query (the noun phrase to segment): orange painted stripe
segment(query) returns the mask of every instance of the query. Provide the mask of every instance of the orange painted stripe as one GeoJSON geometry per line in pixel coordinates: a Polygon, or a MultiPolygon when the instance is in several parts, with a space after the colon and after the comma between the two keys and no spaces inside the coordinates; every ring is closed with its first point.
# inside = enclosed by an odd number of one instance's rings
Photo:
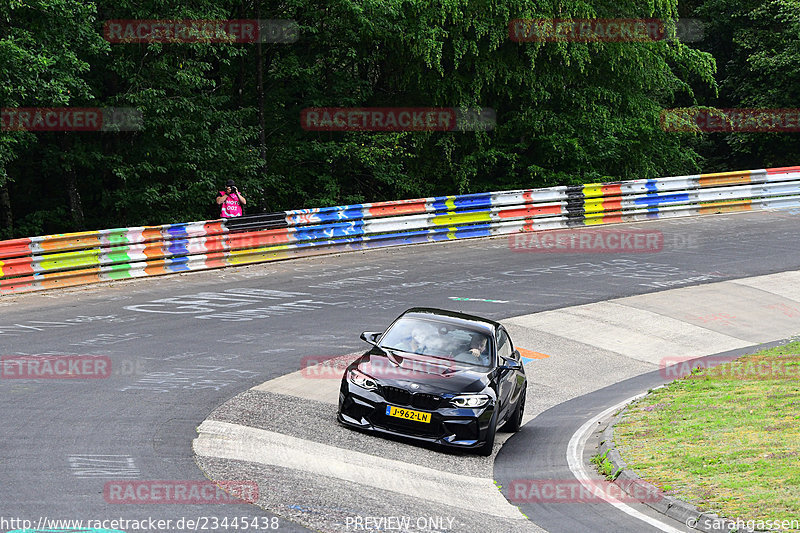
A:
{"type": "Polygon", "coordinates": [[[617,196],[621,195],[621,184],[603,184],[601,188],[602,192],[604,196],[617,196]]]}
{"type": "Polygon", "coordinates": [[[517,347],[516,349],[520,352],[521,356],[526,358],[533,359],[545,359],[550,357],[550,355],[544,354],[539,352],[528,350],[523,348],[517,347]]]}
{"type": "Polygon", "coordinates": [[[701,206],[698,210],[699,214],[710,214],[725,213],[745,211],[752,211],[752,207],[749,200],[742,202],[734,202],[705,205],[701,206]]]}
{"type": "Polygon", "coordinates": [[[96,232],[82,232],[77,233],[49,236],[37,243],[44,251],[63,250],[68,250],[84,248],[88,248],[100,246],[101,242],[100,237],[96,232]]]}
{"type": "Polygon", "coordinates": [[[751,182],[751,171],[739,171],[737,172],[727,172],[708,174],[703,174],[697,179],[701,187],[708,187],[725,185],[748,184],[751,182]]]}

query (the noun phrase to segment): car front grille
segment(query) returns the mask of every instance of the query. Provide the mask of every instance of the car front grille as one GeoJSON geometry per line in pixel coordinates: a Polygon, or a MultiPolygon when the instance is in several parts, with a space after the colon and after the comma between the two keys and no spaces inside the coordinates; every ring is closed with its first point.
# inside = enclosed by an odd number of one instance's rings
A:
{"type": "Polygon", "coordinates": [[[381,389],[383,397],[390,403],[401,405],[410,405],[411,401],[411,394],[409,391],[399,388],[386,386],[381,389]]]}
{"type": "Polygon", "coordinates": [[[439,396],[426,393],[412,393],[404,389],[396,387],[385,386],[381,388],[382,396],[390,403],[400,405],[406,405],[425,410],[435,410],[439,408],[443,399],[439,396]]]}
{"type": "Polygon", "coordinates": [[[426,410],[434,410],[438,409],[441,403],[442,399],[441,397],[435,395],[422,393],[417,393],[412,395],[411,404],[414,407],[426,410]]]}

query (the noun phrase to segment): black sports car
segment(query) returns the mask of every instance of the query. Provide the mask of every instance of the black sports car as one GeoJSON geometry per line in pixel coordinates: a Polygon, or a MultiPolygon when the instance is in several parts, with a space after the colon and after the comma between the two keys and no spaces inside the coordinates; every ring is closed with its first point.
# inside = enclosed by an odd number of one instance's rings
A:
{"type": "Polygon", "coordinates": [[[360,337],[374,347],[348,366],[342,379],[339,398],[338,421],[344,425],[374,432],[405,437],[453,447],[472,449],[483,455],[491,455],[497,428],[517,432],[522,422],[527,381],[520,357],[504,327],[497,322],[460,313],[428,308],[412,308],[397,318],[385,332],[364,332],[360,337]]]}

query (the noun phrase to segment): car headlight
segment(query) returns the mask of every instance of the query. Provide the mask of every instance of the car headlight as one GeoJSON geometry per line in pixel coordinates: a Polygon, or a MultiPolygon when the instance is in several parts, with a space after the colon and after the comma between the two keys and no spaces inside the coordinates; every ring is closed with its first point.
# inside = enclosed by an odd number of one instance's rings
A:
{"type": "Polygon", "coordinates": [[[353,369],[348,372],[348,378],[350,382],[362,388],[369,390],[377,390],[377,384],[375,380],[363,373],[357,370],[353,369]]]}
{"type": "Polygon", "coordinates": [[[470,394],[468,395],[458,395],[451,399],[451,402],[454,406],[462,408],[477,408],[486,405],[491,399],[489,395],[483,394],[470,394]]]}

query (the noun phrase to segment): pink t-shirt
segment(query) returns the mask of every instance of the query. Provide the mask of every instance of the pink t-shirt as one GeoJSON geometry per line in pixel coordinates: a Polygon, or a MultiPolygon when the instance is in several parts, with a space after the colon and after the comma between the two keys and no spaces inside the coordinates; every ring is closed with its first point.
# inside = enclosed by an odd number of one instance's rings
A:
{"type": "MultiPolygon", "coordinates": [[[[221,218],[239,217],[243,215],[242,207],[237,194],[232,192],[221,205],[221,218]]],[[[220,191],[220,196],[224,196],[226,191],[220,191]]]]}

